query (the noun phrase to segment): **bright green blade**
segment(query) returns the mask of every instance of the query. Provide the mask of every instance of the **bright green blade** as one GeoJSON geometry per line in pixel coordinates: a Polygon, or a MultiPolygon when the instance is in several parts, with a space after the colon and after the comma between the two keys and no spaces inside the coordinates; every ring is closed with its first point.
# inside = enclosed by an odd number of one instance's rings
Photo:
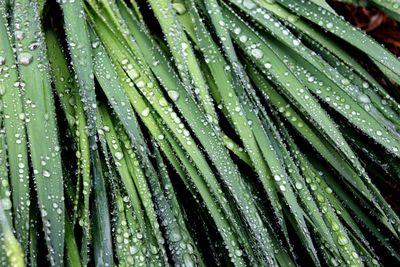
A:
{"type": "MultiPolygon", "coordinates": [[[[96,144],[95,140],[96,130],[96,98],[94,84],[93,64],[91,54],[91,45],[87,23],[82,0],[74,1],[60,1],[64,17],[64,25],[69,49],[76,80],[79,87],[79,91],[81,98],[76,100],[82,102],[85,114],[80,114],[83,119],[86,114],[86,123],[78,125],[86,129],[89,142],[91,163],[93,164],[96,160],[96,144]]],[[[83,223],[84,232],[83,239],[82,257],[85,265],[88,260],[88,247],[91,240],[91,232],[89,218],[89,199],[91,191],[91,183],[89,175],[84,175],[83,190],[84,194],[83,223]]],[[[83,172],[89,171],[90,166],[83,166],[83,172]]]]}
{"type": "Polygon", "coordinates": [[[64,208],[63,177],[57,128],[54,103],[49,73],[48,62],[46,56],[46,47],[41,29],[41,22],[39,16],[36,1],[22,1],[15,1],[14,11],[14,27],[21,31],[21,38],[16,38],[18,65],[21,79],[24,83],[24,119],[26,123],[32,164],[41,215],[49,253],[49,258],[51,265],[58,266],[62,264],[64,252],[64,208]]]}
{"type": "Polygon", "coordinates": [[[24,83],[19,80],[17,69],[15,67],[15,58],[6,22],[5,10],[0,9],[0,60],[2,64],[0,64],[0,95],[2,103],[2,112],[5,135],[5,139],[7,143],[7,148],[9,165],[8,173],[12,190],[12,204],[14,211],[16,237],[20,241],[24,252],[28,250],[29,228],[29,177],[28,149],[25,124],[25,115],[22,102],[21,87],[24,83]]]}

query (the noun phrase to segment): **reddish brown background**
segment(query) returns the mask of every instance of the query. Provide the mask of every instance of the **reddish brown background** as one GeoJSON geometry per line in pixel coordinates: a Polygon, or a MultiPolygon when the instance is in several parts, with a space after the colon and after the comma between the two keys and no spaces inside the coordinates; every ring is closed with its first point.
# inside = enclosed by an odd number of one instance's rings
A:
{"type": "Polygon", "coordinates": [[[381,43],[385,44],[386,48],[387,48],[399,57],[400,55],[400,27],[399,23],[377,10],[372,8],[359,7],[349,4],[341,3],[337,1],[331,1],[331,5],[338,13],[342,15],[350,22],[354,25],[362,29],[372,36],[381,43]]]}

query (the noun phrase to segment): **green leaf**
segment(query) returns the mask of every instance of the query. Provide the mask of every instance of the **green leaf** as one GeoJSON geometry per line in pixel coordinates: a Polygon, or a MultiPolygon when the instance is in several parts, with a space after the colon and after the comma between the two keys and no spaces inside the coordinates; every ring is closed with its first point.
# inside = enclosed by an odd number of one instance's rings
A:
{"type": "Polygon", "coordinates": [[[55,266],[61,265],[63,261],[64,249],[64,210],[63,177],[57,128],[54,103],[46,54],[46,50],[36,1],[17,0],[14,6],[14,27],[19,29],[22,33],[23,39],[16,39],[18,64],[20,77],[24,84],[24,94],[23,98],[24,108],[24,119],[26,123],[32,164],[43,225],[48,247],[50,263],[55,266]]]}
{"type": "Polygon", "coordinates": [[[5,141],[8,145],[4,147],[4,153],[7,153],[8,161],[8,174],[12,191],[12,203],[15,220],[14,224],[17,238],[21,244],[23,251],[26,252],[28,248],[29,230],[29,174],[28,151],[25,123],[25,114],[23,108],[23,100],[20,91],[21,87],[24,83],[18,78],[18,70],[14,67],[16,63],[11,41],[6,20],[5,10],[0,9],[0,56],[3,63],[0,67],[0,94],[2,105],[3,126],[5,131],[5,141]],[[8,147],[6,152],[5,147],[8,147]]]}
{"type": "Polygon", "coordinates": [[[326,30],[359,49],[365,53],[385,68],[388,72],[393,73],[393,76],[400,77],[400,61],[392,54],[371,38],[364,33],[357,29],[337,15],[327,11],[310,1],[305,2],[290,0],[277,0],[277,2],[295,11],[296,13],[318,25],[324,26],[326,30]]]}

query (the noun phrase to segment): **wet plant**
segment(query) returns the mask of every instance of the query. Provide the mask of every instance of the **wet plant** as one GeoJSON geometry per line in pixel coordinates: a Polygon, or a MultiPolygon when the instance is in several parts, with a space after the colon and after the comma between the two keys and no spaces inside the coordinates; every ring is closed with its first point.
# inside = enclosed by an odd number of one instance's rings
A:
{"type": "MultiPolygon", "coordinates": [[[[54,1],[0,0],[0,266],[304,266],[378,266],[400,261],[400,219],[395,206],[399,199],[386,200],[384,196],[396,193],[400,175],[400,99],[397,90],[400,80],[400,61],[380,44],[344,20],[325,1],[265,0],[64,0],[54,1]],[[381,70],[379,81],[358,63],[359,56],[381,70]]],[[[389,8],[393,1],[371,1],[396,18],[398,11],[389,8]]]]}

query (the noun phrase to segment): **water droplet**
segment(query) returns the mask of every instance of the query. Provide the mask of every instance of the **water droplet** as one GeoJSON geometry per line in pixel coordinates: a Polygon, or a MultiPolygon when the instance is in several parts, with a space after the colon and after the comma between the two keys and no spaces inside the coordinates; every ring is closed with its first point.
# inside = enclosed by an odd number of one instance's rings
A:
{"type": "Polygon", "coordinates": [[[294,39],[293,41],[293,45],[296,46],[300,45],[300,41],[298,39],[294,39]]]}
{"type": "Polygon", "coordinates": [[[24,120],[25,118],[25,113],[20,113],[18,116],[18,117],[20,120],[24,120]]]}
{"type": "Polygon", "coordinates": [[[150,111],[150,110],[147,106],[146,108],[142,110],[141,114],[143,117],[147,117],[149,115],[150,111]]]}
{"type": "Polygon", "coordinates": [[[315,184],[311,184],[310,187],[312,191],[316,191],[317,190],[317,186],[315,184]]]}
{"type": "Polygon", "coordinates": [[[367,104],[371,103],[371,102],[370,98],[366,95],[364,94],[360,94],[358,97],[359,102],[364,103],[362,104],[367,104]]]}
{"type": "Polygon", "coordinates": [[[236,250],[235,251],[235,255],[239,257],[241,257],[243,254],[242,250],[238,249],[236,250]]]}
{"type": "Polygon", "coordinates": [[[293,14],[290,14],[287,18],[288,21],[292,23],[296,22],[297,21],[299,17],[293,14]]]}
{"type": "Polygon", "coordinates": [[[364,81],[362,84],[362,87],[366,89],[369,88],[369,83],[364,81]]]}
{"type": "Polygon", "coordinates": [[[117,152],[116,151],[115,156],[117,159],[118,160],[122,160],[124,155],[123,154],[122,152],[117,152]]]}
{"type": "Polygon", "coordinates": [[[255,48],[253,49],[252,49],[251,53],[253,57],[257,59],[261,59],[263,57],[263,53],[262,50],[258,49],[259,48],[255,48]]]}
{"type": "Polygon", "coordinates": [[[24,32],[17,30],[15,32],[15,36],[16,40],[22,40],[24,37],[24,32]]]}
{"type": "Polygon", "coordinates": [[[99,41],[96,41],[92,43],[92,48],[96,49],[97,48],[99,47],[100,43],[99,41]]]}
{"type": "Polygon", "coordinates": [[[177,242],[181,240],[182,238],[182,236],[178,228],[175,228],[171,230],[171,239],[173,242],[177,242]]]}
{"type": "Polygon", "coordinates": [[[138,252],[138,248],[135,246],[130,246],[130,254],[133,255],[137,253],[138,252]]]}
{"type": "Polygon", "coordinates": [[[189,47],[187,43],[183,42],[184,43],[181,43],[182,50],[185,50],[189,47]]]}
{"type": "Polygon", "coordinates": [[[270,63],[265,63],[264,66],[266,69],[270,69],[272,66],[272,64],[270,63]]]}
{"type": "Polygon", "coordinates": [[[237,35],[239,35],[241,32],[241,28],[237,27],[234,29],[234,33],[237,35]]]}
{"type": "Polygon", "coordinates": [[[248,39],[249,38],[245,35],[241,35],[239,38],[239,40],[243,43],[245,43],[248,39]]]}
{"type": "Polygon", "coordinates": [[[10,199],[8,198],[4,198],[0,200],[2,205],[2,208],[5,210],[10,210],[12,207],[12,203],[10,199]]]}
{"type": "Polygon", "coordinates": [[[325,190],[326,193],[331,194],[332,194],[333,190],[329,187],[326,187],[325,190]]]}
{"type": "Polygon", "coordinates": [[[50,177],[50,175],[51,175],[49,171],[45,170],[44,170],[42,174],[43,174],[44,177],[50,177]]]}
{"type": "Polygon", "coordinates": [[[28,65],[32,62],[33,58],[33,57],[30,53],[24,52],[23,52],[19,55],[18,62],[23,65],[28,65]]]}
{"type": "Polygon", "coordinates": [[[244,0],[243,3],[243,5],[245,8],[252,9],[256,7],[256,4],[251,0],[244,0]]]}
{"type": "Polygon", "coordinates": [[[0,56],[0,66],[4,65],[6,60],[5,59],[4,57],[0,56]]]}
{"type": "Polygon", "coordinates": [[[274,175],[274,180],[279,182],[281,179],[280,175],[274,175]]]}
{"type": "Polygon", "coordinates": [[[183,129],[183,134],[185,137],[189,137],[190,136],[190,132],[189,131],[185,129],[184,131],[183,129]]]}
{"type": "Polygon", "coordinates": [[[158,102],[159,102],[160,106],[164,107],[168,106],[168,104],[167,100],[163,97],[161,97],[158,102]]]}
{"type": "Polygon", "coordinates": [[[296,189],[301,190],[303,188],[303,184],[300,182],[296,182],[295,185],[296,189]]]}
{"type": "Polygon", "coordinates": [[[34,42],[29,45],[28,44],[28,48],[31,50],[35,50],[38,46],[39,48],[39,43],[38,42],[34,42]]]}
{"type": "Polygon", "coordinates": [[[345,78],[344,77],[341,81],[342,84],[345,85],[349,85],[350,83],[349,79],[345,78]]]}
{"type": "Polygon", "coordinates": [[[348,244],[348,240],[345,236],[340,234],[338,237],[338,244],[342,246],[344,246],[348,244]]]}
{"type": "Polygon", "coordinates": [[[141,80],[139,80],[136,84],[137,87],[139,88],[143,88],[145,86],[145,82],[141,80]]]}
{"type": "Polygon", "coordinates": [[[170,98],[174,101],[177,101],[179,98],[179,94],[178,92],[174,90],[170,90],[169,92],[168,90],[168,94],[170,98]]]}

